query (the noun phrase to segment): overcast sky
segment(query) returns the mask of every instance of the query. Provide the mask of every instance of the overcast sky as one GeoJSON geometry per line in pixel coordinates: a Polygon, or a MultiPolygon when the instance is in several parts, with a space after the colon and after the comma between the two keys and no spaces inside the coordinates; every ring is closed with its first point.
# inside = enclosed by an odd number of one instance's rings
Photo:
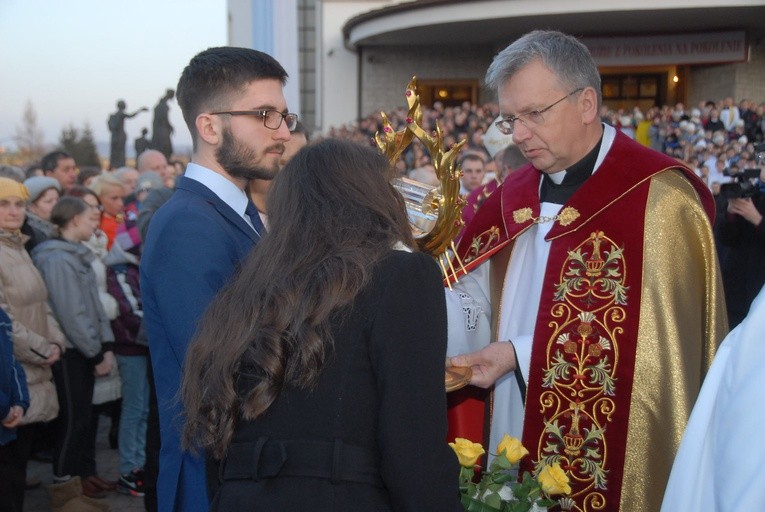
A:
{"type": "MultiPolygon", "coordinates": [[[[152,109],[168,87],[175,89],[180,73],[193,55],[207,47],[226,45],[227,8],[224,0],[0,0],[0,144],[13,149],[16,127],[20,126],[26,102],[31,101],[47,144],[56,144],[63,127],[70,125],[80,128],[89,123],[98,142],[108,142],[110,137],[106,124],[108,116],[115,111],[117,99],[125,99],[129,113],[145,105],[151,110],[125,122],[128,156],[133,153],[133,142],[144,126],[151,131],[152,109]]],[[[177,104],[174,99],[170,104],[170,121],[175,128],[173,143],[177,146],[190,146],[191,140],[177,104]]]]}

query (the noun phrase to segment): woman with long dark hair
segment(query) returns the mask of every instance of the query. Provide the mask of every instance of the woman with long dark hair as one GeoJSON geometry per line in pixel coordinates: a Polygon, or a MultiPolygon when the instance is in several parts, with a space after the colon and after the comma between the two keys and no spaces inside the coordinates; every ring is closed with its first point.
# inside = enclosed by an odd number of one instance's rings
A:
{"type": "Polygon", "coordinates": [[[353,143],[329,139],[302,149],[276,177],[268,199],[269,230],[242,266],[241,271],[210,305],[186,359],[182,392],[186,413],[185,444],[192,449],[203,448],[218,467],[217,476],[210,484],[215,493],[213,510],[412,511],[462,510],[458,497],[458,462],[446,443],[446,401],[444,383],[446,316],[441,275],[432,257],[407,249],[414,246],[402,199],[387,181],[391,170],[385,158],[368,148],[353,143]]]}

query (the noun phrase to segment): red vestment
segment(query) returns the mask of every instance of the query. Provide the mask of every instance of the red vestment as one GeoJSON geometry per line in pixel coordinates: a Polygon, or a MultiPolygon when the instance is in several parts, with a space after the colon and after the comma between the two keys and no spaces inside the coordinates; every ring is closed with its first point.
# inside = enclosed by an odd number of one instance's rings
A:
{"type": "MultiPolygon", "coordinates": [[[[531,453],[525,469],[538,471],[543,463],[559,463],[569,477],[573,495],[560,502],[566,511],[657,510],[685,423],[715,349],[727,330],[717,261],[710,227],[715,203],[704,184],[690,171],[665,155],[649,150],[618,132],[600,167],[564,204],[545,239],[551,243],[533,338],[523,426],[523,443],[531,453]]],[[[507,270],[515,239],[540,220],[540,172],[529,165],[510,175],[502,186],[487,199],[459,241],[458,253],[468,272],[491,258],[492,324],[502,313],[498,309],[507,270]]],[[[483,414],[477,411],[475,397],[449,412],[460,430],[451,429],[450,435],[476,439],[483,430],[483,414]],[[470,408],[465,418],[459,407],[470,408]]],[[[461,395],[452,395],[451,403],[461,402],[461,395]]]]}

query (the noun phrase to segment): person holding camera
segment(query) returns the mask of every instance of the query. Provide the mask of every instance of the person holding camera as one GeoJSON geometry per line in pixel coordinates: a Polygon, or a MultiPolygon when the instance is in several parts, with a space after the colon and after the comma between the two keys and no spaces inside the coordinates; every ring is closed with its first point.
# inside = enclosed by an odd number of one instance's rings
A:
{"type": "Polygon", "coordinates": [[[725,250],[725,256],[721,263],[730,330],[734,328],[744,319],[753,301],[765,283],[765,225],[762,221],[765,214],[765,197],[760,188],[765,181],[765,172],[761,172],[758,178],[746,178],[756,169],[744,169],[740,174],[743,178],[736,177],[736,181],[725,185],[721,193],[725,215],[719,217],[717,240],[725,250]]]}

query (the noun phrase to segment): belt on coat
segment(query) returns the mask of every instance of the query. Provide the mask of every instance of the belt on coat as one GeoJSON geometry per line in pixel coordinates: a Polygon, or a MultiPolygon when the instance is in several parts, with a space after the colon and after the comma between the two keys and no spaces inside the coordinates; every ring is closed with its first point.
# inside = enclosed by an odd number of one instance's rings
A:
{"type": "Polygon", "coordinates": [[[226,457],[221,463],[219,469],[219,481],[246,480],[258,480],[280,477],[303,477],[329,479],[332,484],[347,482],[367,484],[379,487],[384,487],[379,471],[379,462],[377,457],[371,450],[344,443],[338,439],[331,441],[301,440],[276,440],[263,436],[252,442],[235,442],[230,445],[226,457]]]}

